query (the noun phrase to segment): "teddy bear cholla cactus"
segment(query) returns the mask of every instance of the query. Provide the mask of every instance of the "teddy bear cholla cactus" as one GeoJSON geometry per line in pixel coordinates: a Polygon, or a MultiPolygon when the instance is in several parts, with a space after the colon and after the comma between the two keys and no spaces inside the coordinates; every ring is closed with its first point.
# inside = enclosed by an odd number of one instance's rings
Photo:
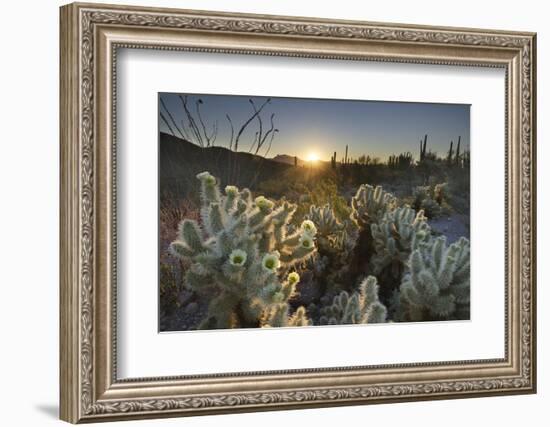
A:
{"type": "Polygon", "coordinates": [[[400,288],[400,307],[402,320],[409,321],[462,319],[469,319],[470,313],[470,241],[463,237],[448,247],[444,236],[435,239],[431,245],[416,249],[411,253],[408,271],[404,278],[400,288]]]}
{"type": "Polygon", "coordinates": [[[339,222],[329,204],[325,204],[324,206],[320,207],[311,204],[308,214],[308,219],[312,221],[316,226],[317,229],[320,236],[328,236],[335,235],[344,229],[344,225],[339,222]]]}
{"type": "Polygon", "coordinates": [[[435,218],[441,215],[443,211],[443,204],[447,197],[447,183],[441,183],[436,185],[424,186],[418,186],[413,191],[413,207],[417,210],[424,210],[425,214],[428,218],[435,218]]]}
{"type": "Polygon", "coordinates": [[[348,270],[350,257],[356,243],[358,235],[358,231],[356,226],[352,221],[348,220],[342,223],[336,217],[331,207],[327,204],[321,207],[311,205],[307,218],[315,224],[317,229],[316,239],[317,247],[317,255],[312,269],[318,281],[323,289],[337,289],[344,278],[348,270]]]}
{"type": "Polygon", "coordinates": [[[298,307],[294,314],[290,314],[290,307],[286,301],[294,294],[296,285],[300,282],[300,276],[295,271],[289,274],[281,295],[276,298],[279,302],[271,305],[266,313],[266,316],[264,320],[264,326],[267,327],[303,326],[307,326],[311,325],[311,321],[308,319],[305,308],[302,306],[298,307]]]}
{"type": "Polygon", "coordinates": [[[319,323],[323,325],[352,324],[379,323],[386,322],[387,312],[387,308],[378,300],[378,286],[376,276],[369,276],[363,280],[359,288],[359,292],[354,292],[350,295],[347,291],[343,291],[334,298],[332,305],[322,308],[319,323]]]}
{"type": "Polygon", "coordinates": [[[296,277],[287,274],[292,266],[309,258],[315,253],[314,225],[305,222],[298,231],[289,233],[289,223],[297,207],[285,201],[279,206],[261,195],[252,201],[250,190],[227,186],[223,195],[220,190],[216,178],[206,171],[197,176],[201,184],[201,227],[196,221],[186,219],[181,222],[177,239],[169,246],[173,254],[191,263],[185,278],[186,285],[197,292],[207,294],[210,298],[208,316],[199,327],[206,328],[255,327],[264,326],[274,308],[286,303],[294,294],[297,282],[296,277]]]}
{"type": "Polygon", "coordinates": [[[397,208],[390,212],[386,212],[380,221],[371,225],[371,231],[374,243],[374,248],[375,252],[371,258],[372,269],[374,274],[378,275],[385,271],[394,279],[400,281],[406,263],[413,249],[418,247],[424,244],[428,244],[431,238],[431,231],[422,210],[416,212],[411,208],[407,206],[397,208]]]}
{"type": "Polygon", "coordinates": [[[372,224],[376,222],[387,212],[392,210],[397,206],[397,202],[394,196],[390,193],[383,190],[381,186],[373,187],[367,184],[363,184],[358,189],[351,201],[351,205],[352,209],[351,218],[360,229],[366,229],[372,224]]]}

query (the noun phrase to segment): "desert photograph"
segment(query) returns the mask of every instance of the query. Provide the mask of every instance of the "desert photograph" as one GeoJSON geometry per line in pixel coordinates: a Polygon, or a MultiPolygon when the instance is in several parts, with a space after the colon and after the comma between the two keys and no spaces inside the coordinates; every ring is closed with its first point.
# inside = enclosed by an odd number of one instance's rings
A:
{"type": "Polygon", "coordinates": [[[288,98],[262,96],[162,93],[158,96],[159,150],[159,331],[378,324],[383,323],[470,320],[470,105],[360,100],[288,98]]]}

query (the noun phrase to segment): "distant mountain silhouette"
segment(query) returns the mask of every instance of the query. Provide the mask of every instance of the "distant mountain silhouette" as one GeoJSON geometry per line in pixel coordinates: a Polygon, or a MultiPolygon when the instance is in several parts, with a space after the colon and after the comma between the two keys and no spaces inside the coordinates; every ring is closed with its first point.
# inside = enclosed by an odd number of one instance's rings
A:
{"type": "MultiPolygon", "coordinates": [[[[228,184],[255,189],[260,182],[280,176],[294,166],[294,159],[291,164],[243,152],[235,152],[223,147],[213,147],[203,148],[189,141],[161,132],[160,137],[159,169],[161,194],[167,191],[182,197],[186,197],[191,193],[196,193],[198,186],[197,174],[204,171],[208,171],[220,180],[222,188],[228,184]]],[[[295,157],[285,156],[293,159],[295,157]]]]}
{"type": "MultiPolygon", "coordinates": [[[[288,155],[284,154],[279,154],[272,158],[273,162],[274,161],[287,164],[294,166],[295,162],[295,157],[293,156],[288,155]]],[[[297,165],[299,166],[303,166],[307,163],[305,161],[299,158],[297,158],[297,165]]]]}

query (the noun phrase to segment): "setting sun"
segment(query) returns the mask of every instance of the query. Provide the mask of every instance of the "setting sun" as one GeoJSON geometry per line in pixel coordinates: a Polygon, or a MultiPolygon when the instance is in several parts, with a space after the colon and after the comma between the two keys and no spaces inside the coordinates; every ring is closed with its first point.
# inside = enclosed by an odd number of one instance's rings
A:
{"type": "Polygon", "coordinates": [[[313,162],[318,161],[319,159],[318,155],[316,153],[312,152],[308,154],[307,159],[308,161],[313,162]]]}

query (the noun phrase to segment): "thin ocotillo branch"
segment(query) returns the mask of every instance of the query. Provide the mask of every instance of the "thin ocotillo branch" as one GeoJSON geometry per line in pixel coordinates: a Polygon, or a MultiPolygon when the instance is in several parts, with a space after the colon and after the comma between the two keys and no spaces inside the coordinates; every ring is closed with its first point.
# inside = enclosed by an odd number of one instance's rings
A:
{"type": "Polygon", "coordinates": [[[185,136],[188,141],[192,141],[192,139],[189,135],[187,129],[186,131],[186,126],[183,120],[183,119],[181,120],[182,130],[185,136]]]}
{"type": "Polygon", "coordinates": [[[267,104],[271,102],[271,98],[268,98],[255,112],[241,127],[235,139],[235,151],[239,150],[238,149],[238,145],[240,138],[242,135],[244,131],[253,120],[259,115],[261,111],[267,104]]]}
{"type": "Polygon", "coordinates": [[[161,118],[164,122],[170,131],[173,136],[176,136],[174,130],[173,130],[165,116],[163,114],[161,110],[160,112],[159,111],[160,115],[161,118]]]}
{"type": "Polygon", "coordinates": [[[276,133],[280,132],[279,131],[278,129],[273,129],[273,118],[274,114],[273,113],[271,118],[272,122],[272,130],[264,136],[264,142],[267,137],[270,133],[271,137],[266,151],[262,157],[259,164],[257,168],[254,176],[250,184],[251,187],[255,184],[259,176],[260,171],[263,163],[269,153],[276,133]]]}
{"type": "Polygon", "coordinates": [[[259,154],[258,153],[261,148],[265,143],[270,134],[272,135],[269,145],[268,151],[266,153],[267,156],[267,153],[271,147],[271,143],[272,143],[275,132],[278,132],[278,129],[275,129],[274,125],[274,121],[275,113],[272,113],[270,117],[271,126],[270,128],[261,139],[258,139],[258,142],[255,154],[259,154]]]}
{"type": "Polygon", "coordinates": [[[189,124],[189,126],[196,139],[198,144],[202,147],[204,147],[204,142],[202,138],[202,136],[196,123],[187,105],[187,96],[184,97],[180,95],[179,97],[182,103],[183,108],[188,120],[189,124]]]}
{"type": "Polygon", "coordinates": [[[230,125],[231,131],[229,143],[229,149],[231,152],[233,147],[234,131],[234,127],[231,119],[229,115],[227,114],[226,113],[226,117],[230,125]]]}
{"type": "MultiPolygon", "coordinates": [[[[169,118],[173,125],[176,129],[182,138],[186,139],[185,138],[182,131],[181,130],[174,119],[174,118],[169,110],[161,96],[160,98],[161,106],[162,106],[168,115],[169,118]]],[[[175,135],[172,129],[171,131],[174,135],[175,137],[175,135]]],[[[166,119],[165,122],[167,123],[166,119]]],[[[170,130],[170,125],[169,128],[170,130]]]]}
{"type": "MultiPolygon", "coordinates": [[[[249,101],[253,108],[257,118],[259,125],[259,130],[256,134],[254,139],[252,145],[250,146],[249,153],[253,150],[255,145],[257,144],[259,145],[262,138],[263,132],[263,122],[260,114],[253,100],[249,98],[249,101]]],[[[256,150],[256,154],[257,152],[259,150],[256,150]]]]}
{"type": "Polygon", "coordinates": [[[207,131],[206,126],[201,113],[200,107],[203,103],[202,99],[198,99],[195,104],[196,104],[196,108],[197,116],[201,125],[204,136],[206,140],[207,147],[213,146],[214,143],[217,136],[217,122],[213,125],[213,129],[211,134],[209,136],[207,131]]]}

